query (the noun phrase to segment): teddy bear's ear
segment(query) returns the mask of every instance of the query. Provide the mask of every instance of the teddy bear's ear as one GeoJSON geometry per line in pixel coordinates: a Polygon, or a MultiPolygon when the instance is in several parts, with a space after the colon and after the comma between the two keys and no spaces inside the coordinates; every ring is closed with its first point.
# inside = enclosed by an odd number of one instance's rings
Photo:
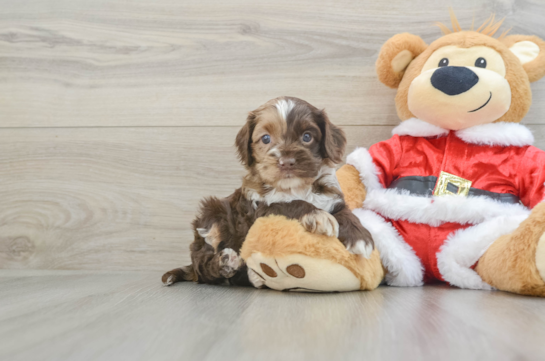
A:
{"type": "Polygon", "coordinates": [[[376,70],[380,81],[389,87],[393,88],[397,88],[410,62],[427,48],[427,44],[419,37],[415,35],[407,33],[402,33],[394,36],[387,41],[383,46],[379,54],[376,64],[376,70]]]}
{"type": "Polygon", "coordinates": [[[514,53],[521,62],[528,75],[530,82],[537,81],[545,75],[545,41],[544,41],[536,36],[518,35],[512,35],[506,37],[502,40],[512,53],[514,53]]]}

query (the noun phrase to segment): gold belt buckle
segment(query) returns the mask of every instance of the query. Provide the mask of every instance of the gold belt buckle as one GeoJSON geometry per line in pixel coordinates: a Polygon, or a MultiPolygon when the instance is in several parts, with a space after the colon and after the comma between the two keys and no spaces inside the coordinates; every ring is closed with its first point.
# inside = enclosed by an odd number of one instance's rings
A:
{"type": "Polygon", "coordinates": [[[435,196],[454,195],[458,195],[467,197],[472,184],[472,182],[468,180],[456,176],[443,171],[441,171],[439,179],[438,179],[434,193],[435,196]],[[458,188],[458,192],[454,193],[448,190],[447,188],[450,183],[458,188]]]}

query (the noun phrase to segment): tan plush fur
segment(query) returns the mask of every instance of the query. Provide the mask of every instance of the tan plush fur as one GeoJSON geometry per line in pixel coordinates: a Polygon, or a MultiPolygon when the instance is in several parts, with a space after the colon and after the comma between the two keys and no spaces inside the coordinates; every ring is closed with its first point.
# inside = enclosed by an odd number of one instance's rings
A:
{"type": "Polygon", "coordinates": [[[337,178],[340,184],[344,197],[345,202],[351,211],[352,210],[362,207],[364,201],[367,193],[365,187],[361,181],[360,176],[358,170],[354,167],[350,165],[346,164],[339,169],[336,173],[337,178]]]}
{"type": "Polygon", "coordinates": [[[538,242],[545,232],[545,204],[543,202],[534,208],[530,217],[513,233],[502,237],[495,241],[479,261],[476,270],[485,282],[501,290],[522,294],[545,297],[545,283],[541,277],[536,266],[536,250],[538,242]]]}
{"type": "Polygon", "coordinates": [[[337,238],[313,234],[306,231],[297,220],[289,220],[282,216],[268,216],[257,220],[250,230],[241,250],[241,257],[246,260],[255,252],[259,252],[268,257],[278,258],[294,254],[302,254],[310,257],[330,260],[344,266],[356,275],[360,281],[362,290],[371,290],[378,287],[384,276],[384,271],[382,267],[378,251],[374,250],[369,260],[365,258],[349,253],[337,238]]]}
{"type": "MultiPolygon", "coordinates": [[[[408,107],[408,96],[409,88],[413,80],[419,75],[426,61],[434,51],[444,46],[451,45],[455,45],[468,48],[474,46],[487,46],[492,48],[502,55],[506,66],[506,80],[510,83],[512,96],[510,109],[501,117],[495,122],[520,122],[529,110],[531,103],[531,92],[528,77],[525,70],[519,60],[509,49],[507,45],[496,39],[486,35],[472,31],[463,31],[446,35],[435,41],[421,54],[410,63],[399,85],[395,100],[397,112],[400,119],[405,120],[414,117],[408,107]]],[[[389,40],[383,48],[388,45],[389,40]]],[[[545,68],[542,63],[540,67],[545,68]]],[[[399,45],[395,44],[396,49],[399,45]]]]}
{"type": "Polygon", "coordinates": [[[389,39],[382,48],[376,63],[376,69],[380,81],[391,88],[397,88],[402,78],[404,77],[405,69],[398,72],[393,71],[392,66],[392,62],[401,51],[409,50],[414,58],[421,54],[427,48],[427,44],[419,37],[415,35],[407,33],[401,33],[403,34],[398,34],[389,39]]]}
{"type": "Polygon", "coordinates": [[[534,82],[542,78],[545,74],[545,66],[542,64],[545,64],[545,41],[536,36],[518,35],[512,35],[504,38],[502,41],[508,48],[512,47],[515,43],[523,41],[531,41],[538,45],[540,49],[539,55],[536,59],[525,64],[522,65],[527,74],[530,82],[534,82]]]}
{"type": "Polygon", "coordinates": [[[451,17],[453,30],[448,29],[445,25],[437,23],[446,35],[427,46],[422,39],[415,35],[404,33],[395,35],[383,45],[376,63],[376,69],[379,80],[389,87],[398,88],[396,99],[396,106],[398,115],[402,121],[415,116],[409,110],[407,101],[409,88],[412,82],[421,72],[424,65],[432,53],[443,46],[453,45],[463,48],[467,48],[475,46],[487,46],[499,52],[503,57],[506,67],[506,79],[511,86],[512,96],[510,110],[495,122],[520,122],[528,111],[531,104],[531,94],[529,82],[535,82],[545,75],[545,42],[536,36],[516,35],[506,36],[507,30],[497,39],[492,37],[500,27],[503,21],[495,22],[493,15],[475,31],[463,31],[452,10],[451,17]],[[539,47],[540,52],[536,59],[522,65],[519,60],[509,49],[516,43],[523,41],[531,41],[539,47]],[[392,66],[392,62],[398,54],[408,49],[415,57],[404,71],[396,72],[392,66]]]}
{"type": "MultiPolygon", "coordinates": [[[[492,38],[502,24],[492,17],[476,31],[463,31],[452,13],[453,31],[440,24],[446,35],[428,45],[419,37],[408,33],[398,34],[389,39],[381,49],[376,65],[379,80],[391,88],[397,88],[396,107],[401,121],[414,117],[408,106],[408,94],[411,83],[421,73],[425,63],[437,49],[450,45],[465,48],[484,46],[491,48],[500,54],[505,64],[505,77],[511,89],[511,103],[509,109],[496,122],[520,122],[529,110],[532,101],[530,83],[539,79],[545,75],[545,42],[536,37],[519,35],[506,36],[506,31],[498,38],[492,38]],[[523,64],[509,48],[520,41],[533,41],[540,49],[539,55],[533,60],[523,64]]],[[[374,251],[369,260],[350,254],[337,239],[307,233],[298,222],[279,216],[272,216],[257,220],[248,235],[241,251],[242,258],[248,259],[253,252],[260,252],[270,257],[283,257],[292,254],[300,254],[336,262],[353,272],[360,279],[362,291],[377,288],[384,276],[384,270],[381,264],[378,251],[374,251]]],[[[545,203],[541,203],[532,212],[531,216],[512,234],[499,238],[479,260],[476,270],[484,281],[501,290],[522,294],[545,297],[545,284],[536,265],[536,251],[538,242],[545,232],[545,203]]],[[[346,165],[338,170],[337,175],[346,203],[350,209],[361,208],[367,192],[359,177],[359,172],[352,166],[346,165]]]]}
{"type": "MultiPolygon", "coordinates": [[[[439,24],[446,34],[426,47],[412,34],[396,34],[383,45],[377,61],[377,73],[380,80],[389,87],[399,87],[395,100],[397,112],[402,121],[414,117],[408,106],[408,94],[412,81],[420,75],[425,63],[437,49],[451,45],[463,48],[478,46],[485,46],[493,49],[501,55],[505,64],[505,78],[511,87],[511,104],[508,111],[494,122],[520,122],[529,110],[532,101],[530,82],[538,80],[545,75],[545,42],[536,36],[516,35],[506,36],[506,31],[498,39],[491,37],[499,29],[501,22],[495,23],[493,16],[476,31],[463,31],[452,12],[453,31],[439,24]],[[509,48],[522,41],[531,41],[539,47],[539,53],[536,58],[523,64],[509,48]],[[419,55],[412,60],[404,72],[395,72],[390,63],[398,53],[406,49],[414,49],[417,44],[421,46],[419,55]]],[[[484,281],[501,290],[522,294],[545,297],[545,283],[541,277],[536,265],[536,247],[545,232],[545,202],[534,208],[530,217],[512,234],[499,238],[480,259],[476,269],[484,281]]],[[[348,176],[340,177],[341,187],[346,178],[349,182],[345,195],[358,188],[348,176]]],[[[358,205],[360,197],[353,204],[358,205]]]]}

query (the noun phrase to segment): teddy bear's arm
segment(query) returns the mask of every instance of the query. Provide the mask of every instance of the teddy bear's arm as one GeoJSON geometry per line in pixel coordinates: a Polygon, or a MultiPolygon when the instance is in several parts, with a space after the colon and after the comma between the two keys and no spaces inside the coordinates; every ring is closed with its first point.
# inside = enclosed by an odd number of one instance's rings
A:
{"type": "Polygon", "coordinates": [[[532,209],[538,204],[545,201],[545,152],[535,147],[529,147],[521,160],[519,168],[517,172],[521,178],[519,193],[522,203],[532,209]]]}
{"type": "Polygon", "coordinates": [[[341,167],[336,174],[346,203],[350,210],[362,207],[368,192],[378,188],[386,187],[392,182],[394,170],[403,152],[399,136],[396,135],[388,140],[377,143],[371,146],[369,150],[362,148],[358,148],[351,153],[347,158],[347,164],[341,167]]]}
{"type": "Polygon", "coordinates": [[[367,192],[365,186],[361,181],[359,172],[354,166],[346,164],[339,169],[336,174],[342,191],[344,195],[345,202],[349,209],[353,210],[357,208],[361,208],[366,197],[367,192]]]}

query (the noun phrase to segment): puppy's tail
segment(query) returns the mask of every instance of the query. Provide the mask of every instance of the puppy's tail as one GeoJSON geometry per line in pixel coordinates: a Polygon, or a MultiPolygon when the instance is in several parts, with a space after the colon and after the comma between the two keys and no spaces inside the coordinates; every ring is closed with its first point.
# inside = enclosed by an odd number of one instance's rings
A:
{"type": "Polygon", "coordinates": [[[172,270],[164,274],[162,278],[163,285],[168,286],[178,282],[191,281],[196,281],[197,277],[193,265],[191,265],[178,268],[172,270]]]}

